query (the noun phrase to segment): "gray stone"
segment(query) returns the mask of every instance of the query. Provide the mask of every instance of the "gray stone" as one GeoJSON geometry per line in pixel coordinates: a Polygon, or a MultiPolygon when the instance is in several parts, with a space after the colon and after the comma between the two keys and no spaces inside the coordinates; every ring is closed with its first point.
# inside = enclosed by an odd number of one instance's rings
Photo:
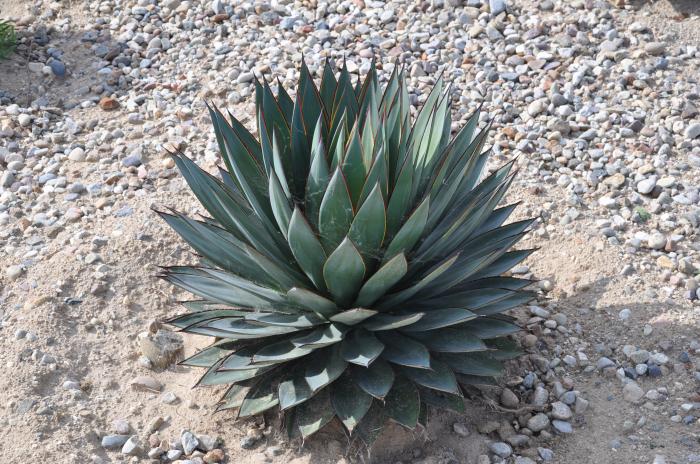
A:
{"type": "Polygon", "coordinates": [[[553,420],[552,423],[553,428],[559,433],[564,434],[568,434],[573,433],[573,429],[570,423],[565,421],[559,420],[553,420]]]}
{"type": "Polygon", "coordinates": [[[571,409],[567,405],[560,401],[552,403],[551,417],[554,419],[564,420],[569,420],[573,416],[571,409]]]}
{"type": "Polygon", "coordinates": [[[124,158],[121,162],[122,166],[127,167],[137,167],[141,165],[142,163],[142,154],[140,153],[134,153],[124,158]]]}
{"type": "Polygon", "coordinates": [[[23,270],[21,266],[15,265],[10,265],[6,270],[6,274],[9,280],[12,281],[17,279],[23,272],[23,270]]]}
{"type": "Polygon", "coordinates": [[[579,396],[577,396],[575,404],[574,409],[575,414],[583,414],[587,410],[589,405],[589,401],[579,396]]]}
{"type": "Polygon", "coordinates": [[[606,357],[600,357],[596,364],[597,369],[600,370],[611,367],[615,367],[616,364],[613,361],[606,357]]]}
{"type": "Polygon", "coordinates": [[[506,2],[505,0],[489,0],[490,11],[493,16],[499,15],[501,13],[505,11],[507,7],[506,2]]]}
{"type": "Polygon", "coordinates": [[[489,450],[496,455],[504,459],[508,457],[512,454],[512,450],[511,446],[506,443],[502,442],[494,442],[489,445],[489,450]]]}
{"type": "Polygon", "coordinates": [[[219,437],[214,437],[207,435],[202,434],[197,436],[199,443],[199,448],[206,452],[206,451],[210,451],[214,449],[219,445],[220,441],[219,437]]]}
{"type": "Polygon", "coordinates": [[[150,360],[154,367],[161,369],[168,367],[169,365],[178,361],[182,358],[184,347],[184,342],[182,336],[176,333],[164,329],[160,329],[155,334],[147,333],[139,335],[139,344],[141,349],[141,353],[150,360]]]}
{"type": "Polygon", "coordinates": [[[537,386],[533,395],[532,404],[538,406],[544,406],[547,402],[549,398],[549,393],[543,386],[537,386]]]}
{"type": "Polygon", "coordinates": [[[122,454],[135,456],[142,453],[141,444],[139,438],[136,436],[131,436],[124,444],[121,451],[122,454]]]}
{"type": "Polygon", "coordinates": [[[546,462],[552,461],[554,459],[554,455],[553,451],[547,448],[539,447],[538,448],[538,453],[542,460],[546,462]]]}
{"type": "Polygon", "coordinates": [[[664,53],[666,49],[666,44],[663,42],[651,42],[644,45],[644,50],[650,55],[660,55],[664,53]]]}
{"type": "Polygon", "coordinates": [[[685,131],[684,134],[687,139],[694,139],[700,136],[700,123],[693,123],[688,126],[685,131]]]}
{"type": "Polygon", "coordinates": [[[162,384],[158,381],[152,377],[148,376],[139,376],[131,380],[130,385],[134,390],[149,391],[160,391],[162,388],[162,384]]]}
{"type": "Polygon", "coordinates": [[[189,455],[199,446],[199,442],[195,435],[188,431],[184,431],[181,436],[181,443],[183,451],[185,455],[189,455]]]}
{"type": "Polygon", "coordinates": [[[121,449],[130,437],[129,435],[107,435],[102,438],[101,442],[101,446],[106,449],[114,450],[117,449],[121,449]]]}
{"type": "Polygon", "coordinates": [[[518,407],[519,403],[519,399],[509,388],[504,388],[501,393],[500,400],[502,405],[508,408],[514,409],[518,407]]]}
{"type": "Polygon", "coordinates": [[[539,432],[545,429],[549,426],[550,422],[549,418],[544,413],[538,413],[529,419],[527,423],[527,427],[534,432],[539,432]]]}
{"type": "Polygon", "coordinates": [[[636,187],[638,192],[646,195],[647,194],[651,193],[656,185],[657,180],[655,176],[652,176],[648,178],[641,181],[637,183],[636,187]]]}

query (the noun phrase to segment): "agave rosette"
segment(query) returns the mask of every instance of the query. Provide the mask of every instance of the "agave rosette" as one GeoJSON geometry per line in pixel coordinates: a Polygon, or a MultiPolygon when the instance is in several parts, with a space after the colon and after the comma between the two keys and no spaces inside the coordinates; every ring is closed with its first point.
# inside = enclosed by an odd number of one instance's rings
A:
{"type": "Polygon", "coordinates": [[[533,299],[529,280],[503,275],[533,251],[510,249],[526,232],[531,220],[504,223],[517,205],[498,206],[513,179],[512,162],[482,177],[489,151],[483,151],[488,127],[478,130],[478,110],[451,140],[450,96],[439,78],[413,122],[403,72],[395,69],[382,90],[373,65],[365,79],[353,86],[346,67],[336,76],[327,62],[318,89],[304,64],[294,100],[280,85],[275,96],[267,82],[255,82],[258,140],[236,119],[209,108],[224,166],[216,179],[181,153],[173,155],[180,171],[210,217],[197,221],[177,212],[159,214],[201,257],[201,266],[166,267],[161,277],[201,298],[183,303],[190,312],[168,321],[185,332],[215,337],[215,342],[182,363],[207,369],[200,385],[230,385],[218,409],[236,409],[240,418],[279,408],[291,434],[307,437],[337,417],[348,431],[371,441],[388,418],[411,429],[426,418],[428,405],[464,411],[463,386],[490,383],[502,372],[502,361],[519,355],[516,345],[508,336],[520,329],[504,311],[533,299]]]}

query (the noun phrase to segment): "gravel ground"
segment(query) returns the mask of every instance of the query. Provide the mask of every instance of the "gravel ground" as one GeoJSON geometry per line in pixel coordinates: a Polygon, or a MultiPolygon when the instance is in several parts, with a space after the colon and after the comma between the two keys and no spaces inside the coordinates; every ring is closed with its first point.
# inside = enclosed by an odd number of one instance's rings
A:
{"type": "Polygon", "coordinates": [[[21,41],[13,58],[0,63],[0,367],[0,456],[7,462],[106,463],[110,462],[249,463],[338,463],[359,461],[385,463],[700,463],[700,83],[700,5],[695,1],[509,0],[507,13],[493,14],[499,0],[392,1],[106,0],[35,1],[0,0],[0,17],[14,19],[21,41]],[[217,164],[216,144],[206,116],[205,100],[227,108],[253,130],[253,75],[278,77],[292,91],[303,54],[313,72],[328,58],[346,62],[352,74],[363,74],[377,55],[382,80],[398,64],[407,66],[412,103],[418,105],[440,72],[452,83],[455,130],[483,103],[483,123],[492,118],[492,168],[516,156],[520,172],[508,199],[522,201],[518,215],[539,217],[523,246],[541,249],[513,272],[539,280],[540,297],[535,305],[515,310],[525,329],[519,338],[527,354],[511,367],[501,386],[484,392],[486,399],[469,398],[470,416],[434,413],[427,430],[409,432],[390,426],[369,455],[332,427],[303,445],[282,439],[276,417],[234,423],[232,414],[211,414],[220,390],[191,389],[200,372],[170,365],[168,361],[205,345],[203,338],[171,335],[158,322],[181,311],[176,302],[187,296],[154,278],[158,265],[192,262],[189,252],[151,211],[151,207],[173,206],[193,214],[199,210],[163,148],[179,147],[212,172],[217,164]]]}

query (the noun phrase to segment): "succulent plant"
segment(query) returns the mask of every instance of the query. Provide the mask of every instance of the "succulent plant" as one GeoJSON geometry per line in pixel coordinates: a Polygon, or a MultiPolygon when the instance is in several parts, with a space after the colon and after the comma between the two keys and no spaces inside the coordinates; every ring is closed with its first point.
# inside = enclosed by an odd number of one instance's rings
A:
{"type": "Polygon", "coordinates": [[[6,59],[14,52],[17,40],[15,31],[14,26],[10,23],[4,20],[0,20],[0,59],[6,59]]]}
{"type": "Polygon", "coordinates": [[[176,164],[209,216],[197,221],[177,212],[159,214],[201,257],[201,265],[163,268],[162,278],[201,298],[183,303],[189,312],[168,321],[182,331],[216,338],[213,344],[183,361],[184,365],[208,368],[198,384],[229,386],[217,409],[236,409],[240,418],[279,408],[290,435],[308,437],[337,417],[348,431],[371,443],[388,418],[410,429],[426,420],[428,405],[464,412],[463,386],[490,383],[502,372],[501,361],[518,356],[517,345],[507,336],[519,330],[513,318],[500,313],[534,298],[526,288],[532,281],[503,275],[533,250],[510,250],[525,233],[532,220],[504,223],[517,205],[498,206],[513,179],[512,162],[482,177],[489,152],[482,152],[488,127],[478,131],[479,112],[451,139],[450,95],[439,78],[413,121],[404,75],[396,67],[382,91],[374,65],[364,80],[353,86],[346,66],[337,77],[327,62],[318,89],[305,63],[301,66],[299,86],[293,100],[280,84],[276,96],[267,82],[255,82],[258,140],[236,118],[208,108],[225,167],[219,168],[220,179],[207,173],[182,153],[173,153],[176,164]]]}

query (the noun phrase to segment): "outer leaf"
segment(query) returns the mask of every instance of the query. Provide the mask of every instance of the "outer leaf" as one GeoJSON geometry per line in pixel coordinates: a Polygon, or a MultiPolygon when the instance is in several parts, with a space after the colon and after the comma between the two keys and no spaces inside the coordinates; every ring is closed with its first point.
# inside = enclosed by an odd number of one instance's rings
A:
{"type": "Polygon", "coordinates": [[[448,409],[456,412],[462,414],[466,412],[464,401],[464,398],[460,395],[448,393],[428,388],[419,388],[421,400],[429,405],[443,409],[448,409]]]}
{"type": "Polygon", "coordinates": [[[379,402],[373,402],[369,410],[365,415],[363,419],[357,427],[356,432],[363,441],[369,448],[380,434],[387,419],[387,418],[384,408],[377,403],[379,402]]]}
{"type": "Polygon", "coordinates": [[[503,369],[501,363],[491,357],[487,354],[482,352],[477,352],[473,353],[444,353],[440,354],[440,359],[447,363],[453,371],[462,374],[482,376],[501,376],[503,369]]]}
{"type": "Polygon", "coordinates": [[[391,390],[386,398],[385,411],[388,416],[400,424],[411,429],[415,428],[417,422],[420,409],[420,398],[418,390],[413,383],[403,377],[397,377],[391,390]]]}
{"type": "Polygon", "coordinates": [[[328,389],[323,389],[307,401],[295,408],[296,412],[296,424],[303,438],[306,438],[315,433],[332,420],[334,416],[334,411],[330,402],[330,395],[328,389]]]}
{"type": "Polygon", "coordinates": [[[334,383],[331,387],[331,403],[336,414],[351,433],[368,411],[372,403],[372,397],[361,389],[348,377],[334,383]]]}
{"type": "Polygon", "coordinates": [[[410,334],[411,337],[416,339],[425,345],[430,351],[443,352],[459,352],[486,351],[487,347],[481,339],[474,332],[464,328],[443,328],[443,329],[425,332],[415,332],[410,334]]]}
{"type": "Polygon", "coordinates": [[[209,367],[239,347],[239,342],[224,340],[214,344],[198,352],[186,359],[180,362],[181,365],[196,367],[209,367]]]}
{"type": "Polygon", "coordinates": [[[288,326],[298,328],[310,328],[324,323],[325,321],[319,317],[312,314],[298,314],[294,315],[271,313],[253,313],[245,316],[246,320],[256,321],[268,325],[288,326]]]}
{"type": "Polygon", "coordinates": [[[456,394],[460,394],[459,386],[453,372],[447,364],[436,359],[431,359],[431,369],[418,369],[406,367],[401,368],[401,372],[407,377],[414,382],[425,387],[450,393],[456,394]]]}
{"type": "Polygon", "coordinates": [[[302,403],[312,397],[312,393],[303,375],[303,371],[297,371],[292,378],[281,382],[278,387],[278,394],[280,405],[280,409],[284,410],[302,403]]]}
{"type": "Polygon", "coordinates": [[[401,330],[408,332],[417,332],[438,329],[458,324],[470,320],[475,319],[477,315],[468,310],[457,308],[449,308],[447,309],[437,309],[430,311],[426,311],[423,317],[415,323],[405,327],[401,330]]]}
{"type": "Polygon", "coordinates": [[[241,384],[235,384],[230,387],[222,398],[219,405],[217,407],[216,412],[229,409],[239,408],[250,390],[250,386],[241,384]]]}
{"type": "Polygon", "coordinates": [[[462,327],[473,335],[483,339],[487,339],[496,338],[515,333],[521,330],[520,327],[510,322],[494,318],[483,317],[465,323],[462,327]]]}
{"type": "Polygon", "coordinates": [[[276,393],[271,384],[270,379],[262,379],[257,385],[250,390],[240,406],[238,417],[247,417],[259,414],[279,404],[276,393]]]}
{"type": "Polygon", "coordinates": [[[253,357],[254,362],[258,363],[267,362],[281,362],[293,360],[311,353],[314,349],[311,347],[304,347],[296,346],[288,340],[283,340],[278,342],[270,344],[258,350],[253,357]]]}
{"type": "Polygon", "coordinates": [[[503,361],[517,358],[523,354],[523,352],[513,338],[497,338],[486,341],[486,343],[489,348],[495,351],[489,351],[489,355],[494,359],[503,361]]]}

